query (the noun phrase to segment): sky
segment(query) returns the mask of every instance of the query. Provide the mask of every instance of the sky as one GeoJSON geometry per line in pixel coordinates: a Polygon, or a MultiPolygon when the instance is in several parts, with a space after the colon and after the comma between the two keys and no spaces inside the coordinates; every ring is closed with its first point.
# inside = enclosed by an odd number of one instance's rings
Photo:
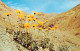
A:
{"type": "Polygon", "coordinates": [[[12,9],[17,9],[30,13],[32,13],[32,11],[38,12],[49,13],[61,13],[67,11],[72,8],[79,4],[80,4],[80,0],[0,0],[4,3],[9,7],[14,8],[12,9]]]}

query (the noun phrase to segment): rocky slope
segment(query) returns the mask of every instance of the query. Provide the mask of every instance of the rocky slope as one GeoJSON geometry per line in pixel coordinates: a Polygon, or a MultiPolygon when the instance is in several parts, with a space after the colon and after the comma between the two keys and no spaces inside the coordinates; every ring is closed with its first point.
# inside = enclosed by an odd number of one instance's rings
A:
{"type": "MultiPolygon", "coordinates": [[[[36,51],[34,50],[39,51],[80,51],[80,4],[73,8],[68,11],[64,12],[60,14],[54,13],[51,14],[39,12],[38,14],[34,15],[34,16],[38,21],[42,21],[44,24],[42,28],[43,28],[42,30],[38,30],[37,27],[34,31],[32,28],[29,30],[30,31],[26,33],[27,30],[23,28],[23,24],[29,21],[26,21],[26,19],[24,19],[21,21],[18,16],[18,14],[17,14],[15,9],[12,9],[10,8],[0,1],[0,51],[25,51],[27,50],[36,51]],[[54,25],[58,26],[58,28],[54,30],[50,30],[50,28],[52,28],[54,26],[56,26],[54,25]],[[3,15],[8,12],[9,12],[10,12],[10,15],[9,16],[3,15]],[[49,30],[45,31],[46,28],[48,28],[49,30]],[[45,20],[48,20],[46,23],[45,20]],[[18,48],[19,46],[21,48],[18,48]],[[18,47],[16,47],[17,45],[18,47]],[[22,25],[19,25],[20,24],[22,25]]],[[[32,15],[28,13],[22,11],[22,15],[23,13],[25,18],[29,15],[32,15]]],[[[37,24],[37,22],[31,21],[33,22],[28,22],[32,24],[34,23],[37,24]]]]}

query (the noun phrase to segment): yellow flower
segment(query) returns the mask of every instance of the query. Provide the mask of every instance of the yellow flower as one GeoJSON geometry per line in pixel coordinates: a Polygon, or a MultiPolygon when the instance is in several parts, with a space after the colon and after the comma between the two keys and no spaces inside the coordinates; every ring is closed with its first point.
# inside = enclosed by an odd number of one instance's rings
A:
{"type": "Polygon", "coordinates": [[[56,29],[53,27],[49,29],[54,30],[56,29]]]}
{"type": "Polygon", "coordinates": [[[58,26],[54,26],[54,28],[58,28],[58,26]]]}
{"type": "Polygon", "coordinates": [[[25,23],[24,26],[24,28],[28,29],[29,27],[30,29],[30,23],[25,23]]]}
{"type": "Polygon", "coordinates": [[[32,13],[37,14],[38,14],[38,12],[32,11],[32,13]]]}
{"type": "Polygon", "coordinates": [[[32,18],[34,19],[32,20],[37,22],[37,19],[36,18],[32,18]]]}
{"type": "Polygon", "coordinates": [[[34,18],[34,15],[32,14],[29,16],[32,18],[34,18]]]}
{"type": "Polygon", "coordinates": [[[45,31],[48,31],[50,29],[45,29],[45,31]]]}
{"type": "Polygon", "coordinates": [[[30,18],[30,16],[27,16],[27,18],[30,18]]]}
{"type": "Polygon", "coordinates": [[[22,14],[17,15],[21,18],[19,19],[24,19],[24,15],[22,14]]]}
{"type": "Polygon", "coordinates": [[[20,10],[16,10],[16,13],[21,13],[21,11],[20,10]]]}
{"type": "Polygon", "coordinates": [[[32,21],[34,19],[30,18],[26,18],[29,20],[27,21],[32,21]]]}
{"type": "Polygon", "coordinates": [[[42,30],[42,28],[40,27],[37,28],[40,30],[42,30]]]}
{"type": "Polygon", "coordinates": [[[33,24],[32,25],[33,29],[35,29],[37,25],[33,24]]]}
{"type": "Polygon", "coordinates": [[[3,15],[9,16],[10,14],[10,12],[6,13],[3,15]]]}
{"type": "Polygon", "coordinates": [[[43,26],[43,22],[39,21],[38,20],[38,24],[41,26],[43,26]]]}
{"type": "Polygon", "coordinates": [[[48,22],[48,20],[44,21],[47,22],[48,22]]]}

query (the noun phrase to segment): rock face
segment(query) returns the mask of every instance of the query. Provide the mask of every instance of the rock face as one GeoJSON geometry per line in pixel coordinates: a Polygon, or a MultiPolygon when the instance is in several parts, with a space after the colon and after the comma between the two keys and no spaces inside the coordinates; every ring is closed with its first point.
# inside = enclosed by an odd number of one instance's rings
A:
{"type": "MultiPolygon", "coordinates": [[[[31,14],[22,11],[22,14],[24,14],[25,19],[24,19],[21,21],[18,16],[18,15],[15,10],[16,9],[12,9],[8,7],[3,3],[0,0],[0,36],[1,34],[0,39],[0,51],[13,51],[11,50],[16,51],[22,51],[20,50],[27,51],[25,50],[29,51],[27,50],[36,51],[34,50],[38,51],[36,50],[41,51],[80,51],[80,4],[73,8],[68,11],[64,12],[60,14],[55,13],[51,13],[51,14],[39,12],[39,14],[35,15],[34,15],[37,20],[40,21],[41,21],[44,22],[44,23],[43,30],[41,30],[35,29],[34,31],[31,27],[29,34],[27,33],[26,32],[22,25],[18,25],[21,24],[22,22],[22,24],[26,23],[26,16],[30,15],[31,14]],[[45,28],[49,28],[54,26],[57,25],[58,27],[58,28],[54,30],[50,30],[46,31],[44,30],[45,28]],[[4,15],[6,13],[8,12],[12,13],[8,16],[4,15]],[[14,35],[14,32],[18,32],[19,30],[21,33],[17,34],[15,33],[14,35]],[[48,22],[45,22],[43,21],[48,20],[48,22]],[[16,46],[20,47],[22,48],[17,48],[16,46]],[[13,37],[15,36],[16,38],[13,37]]],[[[29,22],[31,23],[35,23],[36,25],[36,22],[29,22]]]]}

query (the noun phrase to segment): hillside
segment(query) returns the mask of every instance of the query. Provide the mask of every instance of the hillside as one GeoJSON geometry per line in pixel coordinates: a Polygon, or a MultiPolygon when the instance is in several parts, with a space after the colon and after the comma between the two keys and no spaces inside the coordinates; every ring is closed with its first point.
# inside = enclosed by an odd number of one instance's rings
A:
{"type": "Polygon", "coordinates": [[[24,12],[25,11],[19,11],[22,13],[16,13],[16,10],[18,9],[14,9],[10,8],[4,4],[4,3],[0,1],[0,51],[7,51],[5,50],[10,51],[30,51],[28,50],[35,51],[80,51],[80,4],[73,8],[68,11],[64,12],[60,14],[54,13],[46,13],[38,12],[38,15],[37,13],[32,15],[32,14],[24,12]],[[24,18],[25,19],[21,19],[22,17],[20,19],[19,14],[23,14],[24,18]],[[28,26],[29,27],[25,27],[26,25],[25,23],[30,23],[30,28],[28,24],[27,24],[28,26]],[[5,13],[10,13],[9,15],[5,15],[5,13]],[[28,17],[30,14],[32,18],[28,18],[28,17]],[[35,27],[33,28],[32,26],[34,25],[35,27]]]}

